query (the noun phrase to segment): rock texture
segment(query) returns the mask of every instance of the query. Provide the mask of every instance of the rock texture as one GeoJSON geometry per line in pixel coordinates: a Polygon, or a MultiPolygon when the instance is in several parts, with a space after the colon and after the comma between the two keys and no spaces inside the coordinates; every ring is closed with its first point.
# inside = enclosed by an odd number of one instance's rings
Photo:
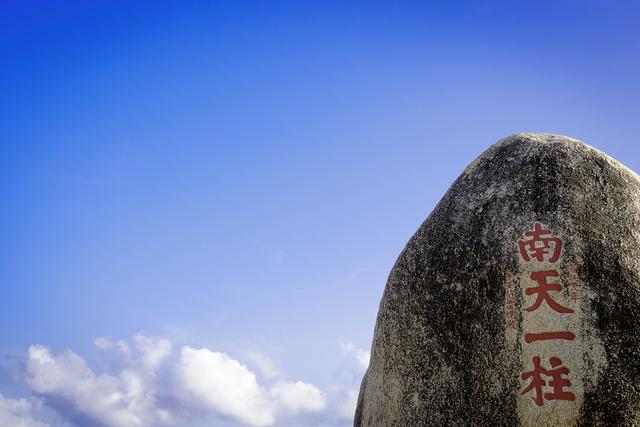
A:
{"type": "Polygon", "coordinates": [[[517,134],[495,143],[464,171],[408,243],[391,271],[378,313],[369,370],[363,378],[354,426],[581,425],[640,425],[640,177],[602,152],[571,138],[547,134],[517,134]]]}

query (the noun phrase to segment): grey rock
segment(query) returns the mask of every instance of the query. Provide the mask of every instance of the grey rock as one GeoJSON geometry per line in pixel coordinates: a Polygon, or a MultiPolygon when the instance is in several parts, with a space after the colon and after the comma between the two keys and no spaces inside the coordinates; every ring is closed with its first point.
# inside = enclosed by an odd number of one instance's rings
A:
{"type": "Polygon", "coordinates": [[[570,138],[546,134],[516,134],[496,143],[466,168],[404,248],[391,271],[379,309],[369,368],[362,382],[354,426],[487,425],[640,425],[640,178],[634,172],[594,148],[570,138]],[[540,233],[536,242],[525,234],[537,226],[550,232],[540,233]],[[534,369],[536,356],[542,369],[534,369]],[[537,378],[544,382],[538,386],[531,382],[537,378]]]}

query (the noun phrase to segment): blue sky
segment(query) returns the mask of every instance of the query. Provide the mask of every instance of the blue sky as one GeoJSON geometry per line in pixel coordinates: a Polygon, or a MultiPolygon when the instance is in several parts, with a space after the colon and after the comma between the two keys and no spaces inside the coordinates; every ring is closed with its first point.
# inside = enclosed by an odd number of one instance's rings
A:
{"type": "Polygon", "coordinates": [[[640,107],[640,8],[633,2],[582,1],[324,2],[3,1],[0,5],[0,137],[0,184],[2,235],[0,242],[0,354],[0,422],[29,427],[261,425],[350,426],[349,408],[364,368],[379,302],[388,273],[403,246],[464,167],[492,143],[514,132],[548,132],[572,136],[603,150],[635,170],[640,170],[637,129],[640,107]],[[137,378],[142,394],[133,393],[130,378],[137,378]]]}

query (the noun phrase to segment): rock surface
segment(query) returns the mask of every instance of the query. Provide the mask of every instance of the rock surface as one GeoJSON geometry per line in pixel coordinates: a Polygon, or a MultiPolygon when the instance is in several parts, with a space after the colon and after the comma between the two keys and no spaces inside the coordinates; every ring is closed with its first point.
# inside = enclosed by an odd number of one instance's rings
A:
{"type": "Polygon", "coordinates": [[[498,142],[467,167],[405,247],[390,274],[379,309],[369,369],[362,381],[354,426],[487,425],[640,425],[640,178],[635,173],[603,153],[576,140],[549,134],[516,134],[498,142]]]}

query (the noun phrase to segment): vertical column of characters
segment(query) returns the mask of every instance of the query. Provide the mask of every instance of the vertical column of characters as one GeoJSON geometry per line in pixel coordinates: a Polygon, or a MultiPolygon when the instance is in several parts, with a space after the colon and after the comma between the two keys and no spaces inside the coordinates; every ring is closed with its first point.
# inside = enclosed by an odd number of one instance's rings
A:
{"type": "MultiPolygon", "coordinates": [[[[525,323],[526,328],[537,325],[563,325],[563,315],[571,315],[574,310],[559,303],[555,298],[562,288],[559,282],[560,273],[556,265],[562,253],[564,242],[549,229],[544,228],[540,223],[535,223],[533,229],[525,231],[523,239],[518,242],[518,253],[522,260],[530,266],[531,270],[527,276],[530,281],[524,291],[525,306],[524,311],[528,313],[530,321],[525,323]]],[[[539,353],[531,358],[531,369],[521,373],[520,378],[525,383],[520,395],[530,394],[534,405],[543,406],[545,402],[555,400],[574,401],[575,397],[571,390],[570,369],[564,365],[559,355],[554,354],[545,361],[539,354],[544,350],[540,346],[546,342],[559,340],[572,342],[577,336],[569,329],[556,328],[558,330],[525,330],[523,334],[524,346],[539,346],[526,353],[539,353]]]]}

